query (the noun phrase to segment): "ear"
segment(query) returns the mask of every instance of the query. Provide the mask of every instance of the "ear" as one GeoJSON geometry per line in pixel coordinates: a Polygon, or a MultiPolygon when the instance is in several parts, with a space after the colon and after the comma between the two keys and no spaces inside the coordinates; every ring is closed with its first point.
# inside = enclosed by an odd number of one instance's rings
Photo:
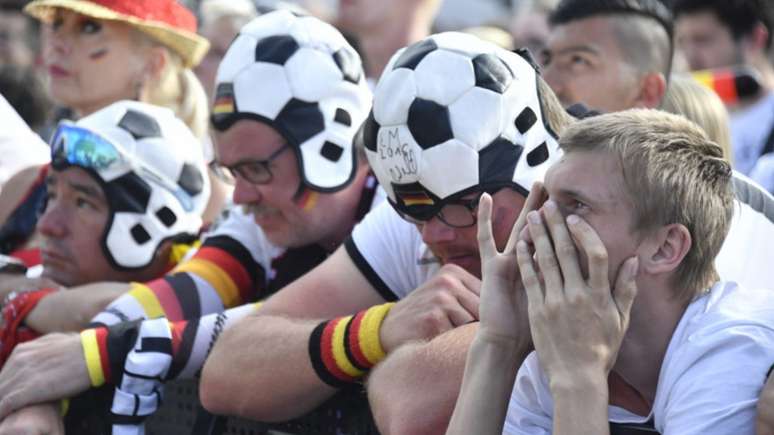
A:
{"type": "Polygon", "coordinates": [[[161,242],[156,251],[155,260],[160,262],[163,260],[168,265],[170,257],[174,243],[172,239],[168,239],[161,242]]]}
{"type": "Polygon", "coordinates": [[[158,46],[153,46],[149,48],[148,55],[145,65],[144,71],[145,79],[154,82],[160,80],[163,71],[169,61],[169,55],[165,48],[158,46]]]}
{"type": "Polygon", "coordinates": [[[745,47],[749,52],[748,54],[756,55],[762,52],[765,56],[766,50],[766,45],[769,33],[769,30],[762,23],[758,22],[747,36],[744,37],[745,47]]]}
{"type": "Polygon", "coordinates": [[[640,79],[640,91],[635,101],[635,107],[650,108],[658,108],[660,105],[666,91],[666,80],[662,73],[656,72],[648,72],[640,79]]]}
{"type": "Polygon", "coordinates": [[[671,224],[662,227],[648,236],[643,244],[643,251],[640,256],[640,270],[643,270],[650,274],[655,275],[670,273],[676,270],[682,262],[692,245],[692,240],[690,232],[683,224],[671,224]]]}

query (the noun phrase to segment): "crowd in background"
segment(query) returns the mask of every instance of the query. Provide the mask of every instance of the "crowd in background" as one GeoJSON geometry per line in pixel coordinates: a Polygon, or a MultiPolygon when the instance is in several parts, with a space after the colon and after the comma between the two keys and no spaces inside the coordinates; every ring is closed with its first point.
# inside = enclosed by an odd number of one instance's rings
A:
{"type": "MultiPolygon", "coordinates": [[[[557,0],[480,0],[473,4],[463,1],[409,2],[386,6],[376,2],[354,2],[327,0],[286,1],[256,0],[191,0],[184,3],[198,14],[200,34],[209,40],[211,46],[199,65],[193,69],[210,96],[218,63],[241,26],[257,15],[279,7],[311,14],[333,23],[342,30],[363,56],[368,76],[375,82],[383,66],[396,49],[431,33],[442,31],[459,30],[471,33],[508,49],[527,47],[539,63],[545,62],[544,49],[550,34],[549,15],[557,0]]],[[[675,36],[676,48],[672,73],[677,77],[691,74],[696,81],[718,92],[730,116],[729,126],[716,126],[730,131],[731,158],[737,170],[759,182],[770,191],[774,190],[774,163],[769,126],[774,125],[774,119],[771,115],[772,53],[769,30],[762,36],[760,29],[770,25],[768,16],[746,18],[730,15],[726,22],[704,17],[687,18],[682,25],[678,22],[675,36]]],[[[72,117],[72,110],[46,93],[47,68],[40,42],[41,23],[22,12],[25,0],[4,0],[0,6],[0,91],[29,126],[46,141],[58,119],[72,117]]],[[[19,156],[3,160],[1,183],[23,165],[41,160],[31,156],[19,156]]],[[[677,2],[684,17],[697,7],[690,2],[677,2]]]]}

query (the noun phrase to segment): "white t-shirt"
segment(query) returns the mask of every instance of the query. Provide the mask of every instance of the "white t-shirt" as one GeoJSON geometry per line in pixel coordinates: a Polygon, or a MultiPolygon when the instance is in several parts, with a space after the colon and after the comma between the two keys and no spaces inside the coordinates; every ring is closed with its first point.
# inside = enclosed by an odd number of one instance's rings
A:
{"type": "Polygon", "coordinates": [[[402,219],[386,200],[370,212],[354,229],[351,238],[345,242],[345,247],[351,259],[376,290],[388,301],[399,300],[418,287],[436,273],[440,267],[439,261],[421,240],[421,236],[415,226],[402,219]]]}
{"type": "MultiPolygon", "coordinates": [[[[344,243],[349,255],[361,272],[386,300],[396,300],[404,297],[438,271],[440,265],[438,260],[423,242],[415,226],[402,219],[385,200],[364,218],[355,228],[351,238],[344,243]]],[[[747,288],[758,288],[771,287],[774,282],[774,267],[770,264],[774,256],[774,198],[759,186],[740,174],[734,173],[734,183],[736,198],[731,226],[728,236],[716,260],[716,266],[721,279],[727,281],[734,281],[747,288]]]]}
{"type": "MultiPolygon", "coordinates": [[[[759,393],[774,359],[774,298],[771,290],[747,290],[733,283],[719,282],[710,291],[690,304],[673,333],[660,371],[654,404],[650,416],[638,416],[618,407],[609,407],[609,421],[620,423],[644,423],[652,418],[655,427],[662,435],[719,434],[752,434],[754,429],[755,407],[759,393]]],[[[537,354],[532,352],[519,370],[511,397],[503,434],[551,434],[553,403],[546,377],[539,364],[537,354]]]]}
{"type": "Polygon", "coordinates": [[[0,95],[0,120],[2,120],[2,128],[0,128],[0,186],[6,182],[10,177],[20,170],[30,166],[41,165],[50,162],[50,148],[41,138],[30,129],[24,121],[2,95],[0,95]]]}

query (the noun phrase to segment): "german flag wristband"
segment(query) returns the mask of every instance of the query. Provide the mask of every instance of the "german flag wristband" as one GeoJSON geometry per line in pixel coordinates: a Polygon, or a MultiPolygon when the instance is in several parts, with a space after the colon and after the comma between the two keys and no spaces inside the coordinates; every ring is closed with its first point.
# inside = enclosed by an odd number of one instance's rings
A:
{"type": "Polygon", "coordinates": [[[106,344],[108,332],[103,326],[98,328],[88,329],[81,332],[80,336],[88,373],[92,387],[98,387],[110,381],[110,367],[106,344]]]}
{"type": "Polygon", "coordinates": [[[319,324],[312,332],[309,343],[309,352],[312,365],[319,378],[326,383],[336,388],[340,388],[358,381],[372,367],[382,360],[386,356],[380,341],[380,328],[384,318],[395,303],[388,303],[375,306],[351,316],[336,318],[319,324]]]}

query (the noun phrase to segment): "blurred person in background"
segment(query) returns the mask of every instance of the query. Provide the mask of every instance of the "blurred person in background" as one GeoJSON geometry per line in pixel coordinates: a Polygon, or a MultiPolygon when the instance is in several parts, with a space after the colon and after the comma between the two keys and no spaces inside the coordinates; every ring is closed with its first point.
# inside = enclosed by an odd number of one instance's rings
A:
{"type": "MultiPolygon", "coordinates": [[[[51,114],[52,104],[49,98],[42,80],[33,68],[7,64],[0,67],[0,93],[18,113],[31,130],[41,133],[42,137],[47,137],[45,128],[51,114]]],[[[4,164],[0,162],[0,168],[5,169],[4,164]]]]}
{"type": "Polygon", "coordinates": [[[478,0],[473,3],[467,0],[443,0],[433,25],[436,32],[455,31],[471,27],[484,26],[492,26],[506,28],[510,17],[510,13],[512,9],[512,3],[520,3],[526,0],[478,0]]]}
{"type": "Polygon", "coordinates": [[[774,191],[774,155],[761,157],[774,152],[774,68],[767,55],[772,46],[772,32],[774,28],[774,2],[766,0],[673,0],[676,43],[692,70],[713,69],[743,65],[752,68],[756,71],[761,88],[757,94],[730,107],[733,160],[735,169],[764,184],[770,191],[774,191]]]}
{"type": "Polygon", "coordinates": [[[689,75],[684,74],[673,74],[667,91],[660,107],[664,111],[681,115],[699,125],[713,142],[717,143],[723,150],[723,157],[731,162],[731,143],[729,127],[729,117],[725,106],[720,98],[712,91],[698,82],[689,75]]]}
{"type": "Polygon", "coordinates": [[[556,6],[559,0],[523,0],[514,6],[514,13],[510,25],[510,31],[513,38],[513,43],[515,48],[519,48],[524,47],[528,49],[536,60],[540,61],[540,55],[543,51],[550,35],[550,30],[548,22],[548,17],[551,12],[556,6]]]}
{"type": "Polygon", "coordinates": [[[205,89],[211,104],[214,90],[216,71],[229,46],[239,31],[241,27],[257,15],[256,8],[251,0],[205,0],[200,7],[201,26],[200,34],[210,42],[210,48],[199,64],[194,70],[205,89]]]}
{"type": "Polygon", "coordinates": [[[490,42],[498,46],[507,50],[514,50],[515,48],[513,38],[509,32],[499,27],[490,25],[483,25],[481,26],[476,26],[462,29],[461,32],[473,35],[485,41],[490,42]]]}
{"type": "Polygon", "coordinates": [[[345,33],[355,38],[364,62],[367,77],[375,82],[379,77],[390,58],[397,50],[429,35],[436,15],[441,4],[441,0],[396,0],[389,2],[378,0],[339,0],[336,25],[345,33]]]}
{"type": "Polygon", "coordinates": [[[636,107],[654,108],[658,106],[666,90],[671,65],[672,51],[672,24],[670,12],[659,0],[598,0],[566,0],[560,2],[549,17],[551,33],[540,60],[544,67],[543,76],[566,107],[580,102],[594,110],[607,112],[636,107]]]}
{"type": "Polygon", "coordinates": [[[0,3],[0,65],[13,65],[21,67],[31,67],[35,65],[39,41],[37,23],[21,11],[28,0],[5,0],[0,3]]]}
{"type": "Polygon", "coordinates": [[[71,108],[77,116],[85,116],[117,100],[128,99],[144,101],[170,108],[185,121],[198,137],[203,137],[207,129],[208,106],[201,84],[190,69],[200,62],[209,47],[207,40],[196,34],[197,24],[193,14],[173,0],[154,2],[147,0],[36,0],[26,6],[25,11],[45,24],[43,31],[43,60],[49,77],[51,95],[58,104],[71,108]]]}

